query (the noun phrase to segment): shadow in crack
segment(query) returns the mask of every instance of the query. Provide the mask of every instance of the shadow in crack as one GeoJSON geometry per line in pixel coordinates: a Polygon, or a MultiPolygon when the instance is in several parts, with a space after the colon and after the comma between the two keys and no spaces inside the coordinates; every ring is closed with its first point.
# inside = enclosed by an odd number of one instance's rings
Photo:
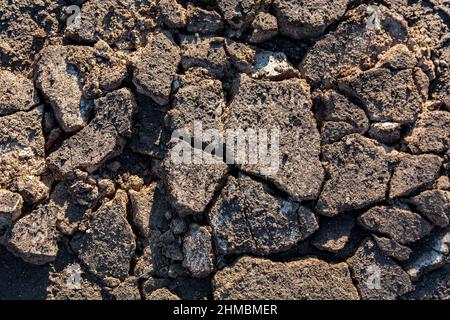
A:
{"type": "Polygon", "coordinates": [[[49,275],[50,267],[47,265],[41,266],[37,266],[26,263],[19,258],[14,256],[10,253],[4,247],[0,245],[0,300],[43,300],[47,298],[47,288],[50,284],[49,275]]]}

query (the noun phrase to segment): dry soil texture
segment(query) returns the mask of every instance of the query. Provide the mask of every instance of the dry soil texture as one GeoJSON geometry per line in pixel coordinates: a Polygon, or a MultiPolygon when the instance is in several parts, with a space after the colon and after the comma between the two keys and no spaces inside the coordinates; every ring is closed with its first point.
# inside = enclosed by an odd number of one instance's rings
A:
{"type": "Polygon", "coordinates": [[[450,0],[71,0],[0,0],[0,299],[446,299],[450,299],[450,0]],[[233,129],[243,133],[277,130],[280,139],[273,168],[262,162],[238,162],[246,149],[232,148],[235,137],[224,134],[233,129]],[[192,163],[176,162],[171,156],[182,148],[193,156],[192,163]],[[211,153],[209,145],[219,137],[224,153],[211,153]],[[191,138],[182,143],[170,135],[180,129],[191,138]],[[198,122],[205,129],[216,129],[216,135],[198,135],[198,122]]]}

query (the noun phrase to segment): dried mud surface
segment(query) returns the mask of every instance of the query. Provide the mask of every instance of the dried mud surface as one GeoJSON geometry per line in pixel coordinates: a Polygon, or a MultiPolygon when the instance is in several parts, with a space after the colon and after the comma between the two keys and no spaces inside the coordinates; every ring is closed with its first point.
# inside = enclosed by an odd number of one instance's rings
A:
{"type": "Polygon", "coordinates": [[[228,299],[450,299],[450,2],[446,0],[238,0],[0,0],[0,299],[126,299],[137,300],[228,299]],[[261,129],[277,127],[280,131],[280,165],[277,174],[270,174],[258,164],[229,165],[201,148],[210,142],[207,137],[189,147],[197,156],[210,159],[210,164],[177,164],[170,160],[172,131],[183,128],[192,133],[196,121],[201,121],[204,128],[233,129],[261,129]]]}

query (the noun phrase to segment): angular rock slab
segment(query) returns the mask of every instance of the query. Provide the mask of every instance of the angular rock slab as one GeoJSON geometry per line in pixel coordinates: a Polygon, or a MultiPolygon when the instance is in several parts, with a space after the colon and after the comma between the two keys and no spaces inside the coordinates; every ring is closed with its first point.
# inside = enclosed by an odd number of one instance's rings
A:
{"type": "Polygon", "coordinates": [[[0,102],[0,116],[8,115],[20,111],[28,111],[39,103],[39,99],[38,97],[32,81],[19,74],[15,74],[6,70],[0,70],[0,95],[2,98],[0,102]]]}
{"type": "Polygon", "coordinates": [[[430,233],[433,227],[430,223],[419,215],[405,208],[397,207],[378,206],[371,209],[359,217],[358,220],[359,224],[366,229],[374,232],[387,235],[401,244],[407,244],[419,240],[430,233]]]}
{"type": "Polygon", "coordinates": [[[154,9],[152,5],[143,1],[131,0],[92,0],[90,1],[81,1],[83,5],[80,13],[81,19],[79,24],[75,23],[67,29],[65,34],[68,38],[90,43],[95,42],[100,38],[110,45],[114,45],[121,49],[134,49],[141,38],[138,31],[147,31],[154,23],[150,18],[145,23],[141,20],[145,18],[139,14],[140,9],[145,11],[154,9]]]}
{"type": "Polygon", "coordinates": [[[268,13],[264,12],[259,12],[256,16],[251,26],[252,30],[250,37],[248,40],[251,43],[261,43],[270,40],[278,34],[278,25],[276,17],[275,17],[268,13]]]}
{"type": "Polygon", "coordinates": [[[139,291],[139,287],[138,278],[132,276],[128,278],[118,286],[113,289],[111,293],[113,297],[117,300],[141,300],[141,296],[139,291]]]}
{"type": "Polygon", "coordinates": [[[74,171],[80,169],[89,172],[93,172],[99,168],[104,162],[119,155],[122,151],[126,141],[118,134],[114,126],[110,124],[92,123],[86,127],[75,135],[66,140],[60,148],[51,154],[48,158],[49,167],[61,178],[69,178],[74,177],[74,171]]]}
{"type": "Polygon", "coordinates": [[[318,229],[318,222],[315,216],[310,210],[272,194],[265,185],[246,176],[242,175],[238,178],[231,177],[209,214],[209,219],[216,245],[216,249],[219,254],[234,254],[251,253],[259,255],[265,255],[286,250],[300,241],[305,239],[318,229]]]}
{"type": "Polygon", "coordinates": [[[160,105],[164,105],[168,103],[172,88],[172,83],[180,61],[180,50],[174,41],[172,35],[166,31],[157,31],[149,35],[147,41],[147,45],[139,50],[134,58],[134,73],[133,82],[136,86],[139,93],[147,95],[160,105]]]}
{"type": "Polygon", "coordinates": [[[424,276],[421,281],[416,284],[416,290],[408,296],[408,299],[415,300],[450,300],[450,264],[446,264],[443,268],[436,271],[430,274],[424,276]]]}
{"type": "Polygon", "coordinates": [[[260,1],[246,0],[218,0],[217,3],[219,9],[223,16],[225,21],[230,24],[233,28],[240,29],[250,24],[255,17],[259,9],[260,1]]]}
{"type": "Polygon", "coordinates": [[[199,149],[192,148],[191,145],[182,140],[174,139],[173,146],[168,152],[162,163],[162,178],[168,192],[168,197],[172,206],[179,214],[183,216],[195,214],[202,214],[223,182],[228,172],[228,167],[221,159],[199,149]],[[186,159],[181,158],[186,156],[186,159]]]}
{"type": "Polygon", "coordinates": [[[45,141],[41,126],[43,114],[43,110],[40,106],[27,112],[18,112],[11,115],[0,117],[0,173],[0,188],[11,189],[17,179],[24,176],[39,176],[45,171],[45,141]]]}
{"type": "Polygon", "coordinates": [[[29,205],[33,205],[41,203],[48,198],[50,191],[50,187],[51,181],[47,181],[50,179],[43,179],[46,181],[41,181],[40,178],[32,175],[28,175],[24,176],[19,176],[15,181],[13,189],[16,192],[21,194],[24,200],[25,204],[29,205]]]}
{"type": "Polygon", "coordinates": [[[404,267],[406,271],[409,275],[413,281],[417,281],[424,275],[442,267],[446,262],[446,257],[445,255],[426,246],[421,246],[414,251],[411,257],[407,262],[404,267]]]}
{"type": "Polygon", "coordinates": [[[328,26],[337,21],[345,14],[349,0],[314,0],[305,2],[300,0],[275,0],[273,3],[275,14],[278,20],[280,32],[283,35],[296,39],[303,39],[316,37],[322,34],[328,26]]]}
{"type": "Polygon", "coordinates": [[[352,276],[355,282],[362,299],[367,300],[393,300],[415,289],[407,273],[390,258],[385,256],[371,239],[366,239],[356,252],[354,256],[347,261],[349,267],[352,272],[352,276]]]}
{"type": "Polygon", "coordinates": [[[113,200],[102,205],[94,214],[90,227],[82,239],[78,256],[89,269],[93,273],[101,278],[112,277],[122,280],[126,279],[129,273],[130,263],[136,247],[135,238],[132,229],[127,220],[127,209],[128,197],[124,191],[119,190],[113,200]]]}
{"type": "Polygon", "coordinates": [[[41,51],[35,72],[36,84],[52,107],[56,118],[59,124],[64,131],[69,133],[77,131],[87,125],[93,109],[92,99],[100,97],[113,90],[117,89],[128,74],[127,67],[127,60],[122,54],[117,54],[105,43],[100,40],[94,47],[82,46],[66,46],[56,45],[48,46],[41,51]]]}
{"type": "Polygon", "coordinates": [[[218,12],[201,9],[201,8],[188,5],[187,12],[186,11],[187,19],[187,30],[189,33],[210,34],[214,34],[220,32],[223,28],[223,23],[221,15],[218,12]]]}
{"type": "Polygon", "coordinates": [[[180,4],[176,1],[170,0],[160,0],[159,5],[161,12],[160,11],[162,22],[169,28],[185,28],[187,21],[187,10],[180,4]]]}
{"type": "Polygon", "coordinates": [[[184,252],[183,266],[190,271],[191,275],[197,278],[201,278],[206,277],[214,271],[214,256],[213,252],[211,234],[207,227],[200,227],[196,225],[192,225],[183,242],[183,254],[184,252]]]}
{"type": "Polygon", "coordinates": [[[163,229],[166,225],[168,223],[165,217],[166,213],[170,211],[165,197],[160,189],[160,187],[157,183],[153,183],[143,187],[140,191],[130,190],[128,192],[131,204],[133,223],[134,226],[142,237],[147,238],[151,237],[153,230],[163,229]]]}
{"type": "Polygon", "coordinates": [[[87,61],[93,58],[93,50],[91,47],[57,46],[48,46],[40,54],[40,60],[38,61],[35,73],[37,87],[41,90],[45,97],[53,108],[54,114],[61,128],[66,132],[73,132],[82,128],[87,125],[92,109],[92,103],[83,94],[84,71],[87,67],[87,61]]]}
{"type": "Polygon", "coordinates": [[[348,242],[350,238],[351,233],[355,225],[355,219],[350,216],[342,215],[335,219],[329,220],[322,224],[319,230],[312,240],[313,245],[320,250],[323,250],[331,252],[338,252],[344,249],[348,242]]]}
{"type": "Polygon", "coordinates": [[[383,146],[370,139],[357,134],[353,134],[343,138],[343,140],[333,144],[327,145],[322,148],[322,155],[326,169],[331,179],[325,182],[324,187],[317,204],[317,209],[319,213],[327,216],[334,216],[345,211],[360,209],[385,199],[386,192],[390,176],[390,168],[391,158],[383,146]]]}
{"type": "Polygon", "coordinates": [[[394,46],[388,50],[379,57],[379,61],[377,62],[376,67],[386,68],[392,70],[401,70],[414,68],[417,64],[417,60],[413,52],[410,51],[407,46],[403,44],[399,44],[394,46]]]}
{"type": "Polygon", "coordinates": [[[396,241],[389,238],[382,237],[378,237],[374,235],[373,236],[373,237],[378,247],[385,255],[396,259],[400,261],[404,261],[408,260],[412,251],[410,248],[400,244],[396,241]]]}
{"type": "Polygon", "coordinates": [[[429,111],[431,112],[426,112],[420,116],[409,136],[405,138],[406,143],[408,147],[413,154],[432,153],[438,153],[446,151],[450,148],[450,112],[442,111],[429,111]]]}
{"type": "Polygon", "coordinates": [[[221,82],[204,76],[191,73],[187,73],[187,75],[177,77],[178,90],[174,96],[171,109],[166,117],[166,122],[171,133],[176,130],[182,130],[199,141],[205,142],[210,139],[197,136],[195,130],[200,131],[213,129],[220,130],[221,126],[220,118],[225,108],[225,98],[221,82]],[[203,128],[194,128],[196,124],[203,128]]]}
{"type": "Polygon", "coordinates": [[[46,44],[46,39],[60,33],[65,24],[65,16],[64,11],[66,4],[56,2],[38,3],[29,0],[11,3],[5,2],[2,3],[2,21],[5,22],[0,31],[0,52],[2,69],[9,69],[14,71],[23,72],[30,76],[35,63],[35,57],[46,44]]]}
{"type": "Polygon", "coordinates": [[[5,227],[10,226],[12,222],[18,219],[22,213],[23,200],[20,194],[15,193],[5,190],[0,189],[0,231],[5,227]]]}
{"type": "Polygon", "coordinates": [[[58,252],[58,248],[59,234],[56,228],[56,224],[57,208],[51,204],[39,207],[30,214],[17,221],[9,231],[6,238],[6,246],[8,250],[25,261],[32,264],[42,265],[55,260],[58,252]]]}
{"type": "Polygon", "coordinates": [[[445,21],[448,10],[445,6],[445,1],[438,0],[431,3],[422,0],[413,3],[403,0],[388,0],[384,3],[410,21],[409,30],[412,39],[421,47],[428,47],[434,49],[441,46],[445,43],[449,28],[445,21]]]}
{"type": "Polygon", "coordinates": [[[356,75],[338,80],[340,89],[360,101],[367,112],[370,121],[383,122],[413,123],[421,110],[423,101],[421,96],[420,89],[416,84],[415,71],[411,69],[396,71],[380,68],[362,72],[356,75]]]}
{"type": "Polygon", "coordinates": [[[49,167],[60,177],[72,177],[75,170],[80,169],[88,172],[92,172],[96,170],[104,163],[108,160],[120,154],[125,146],[125,137],[130,136],[132,127],[132,119],[137,108],[134,96],[128,89],[121,89],[111,93],[95,101],[97,112],[96,116],[89,125],[73,136],[64,141],[61,147],[47,157],[49,167]]]}
{"type": "Polygon", "coordinates": [[[430,191],[425,191],[418,195],[410,199],[409,202],[415,206],[418,211],[425,217],[429,219],[431,222],[440,227],[445,227],[449,224],[450,210],[450,192],[442,190],[428,190],[430,191]]]}
{"type": "Polygon", "coordinates": [[[273,262],[266,259],[247,257],[242,257],[235,264],[217,272],[213,279],[214,298],[218,300],[257,300],[261,299],[278,300],[359,300],[358,292],[353,285],[348,267],[345,263],[333,264],[314,258],[310,258],[284,263],[273,262]]]}
{"type": "Polygon", "coordinates": [[[331,90],[325,92],[321,98],[324,105],[323,110],[319,110],[319,116],[322,122],[321,134],[323,144],[328,144],[336,142],[343,138],[344,136],[355,133],[363,134],[366,133],[369,128],[369,121],[364,111],[360,108],[351,102],[345,97],[331,90]]]}
{"type": "Polygon", "coordinates": [[[224,116],[224,134],[229,154],[227,160],[239,165],[243,171],[260,176],[274,183],[279,188],[286,192],[296,201],[311,200],[318,197],[322,184],[324,173],[319,157],[320,153],[320,137],[311,108],[311,100],[308,86],[305,81],[295,78],[279,82],[254,80],[243,73],[235,84],[234,97],[224,116]],[[257,134],[259,139],[258,150],[251,149],[246,155],[247,148],[241,149],[237,148],[236,137],[231,138],[226,130],[230,130],[235,134],[239,132],[237,136],[240,140],[244,137],[248,146],[254,137],[252,131],[257,134]],[[278,131],[279,136],[278,143],[280,148],[272,148],[275,135],[278,131]],[[271,147],[264,150],[263,129],[267,134],[267,142],[271,147]],[[258,159],[255,164],[253,159],[256,155],[258,159]],[[230,151],[230,146],[234,146],[234,152],[230,151]]]}
{"type": "Polygon", "coordinates": [[[448,263],[449,262],[450,244],[450,228],[448,227],[443,229],[439,229],[423,241],[414,251],[411,257],[405,265],[405,269],[413,280],[417,280],[424,275],[433,271],[448,263]]]}
{"type": "MultiPolygon", "coordinates": [[[[433,90],[432,96],[436,99],[441,101],[446,107],[450,112],[450,71],[447,66],[447,68],[441,75],[437,80],[437,81],[433,90]]],[[[448,52],[447,55],[447,60],[446,58],[447,65],[450,60],[450,55],[448,52]]],[[[447,51],[449,51],[448,48],[447,51]]]]}
{"type": "Polygon", "coordinates": [[[134,95],[129,89],[123,88],[109,93],[103,97],[95,100],[95,110],[96,112],[95,121],[109,123],[113,125],[116,129],[118,134],[125,137],[130,137],[133,129],[133,117],[136,111],[137,107],[134,95]]]}
{"type": "Polygon", "coordinates": [[[70,190],[70,183],[64,182],[60,182],[56,184],[50,197],[50,203],[57,208],[56,225],[59,231],[64,235],[73,235],[77,231],[80,224],[86,217],[87,208],[80,205],[73,199],[73,194],[70,190]]]}
{"type": "Polygon", "coordinates": [[[361,5],[348,13],[347,19],[339,25],[335,31],[328,34],[322,39],[316,42],[314,46],[309,51],[300,65],[299,68],[304,78],[312,85],[318,85],[327,87],[334,83],[336,79],[352,74],[357,70],[373,66],[377,60],[378,55],[388,50],[390,47],[400,43],[406,42],[408,37],[408,28],[407,23],[402,17],[383,6],[378,6],[381,14],[380,20],[381,30],[374,30],[367,27],[370,15],[367,12],[368,5],[361,5]]]}
{"type": "Polygon", "coordinates": [[[426,155],[412,156],[408,154],[399,154],[399,163],[395,168],[390,183],[389,198],[394,198],[403,196],[407,196],[413,193],[432,186],[434,182],[437,178],[442,164],[442,160],[439,156],[433,155],[426,155]]]}
{"type": "Polygon", "coordinates": [[[207,36],[202,37],[197,35],[193,36],[186,36],[182,38],[181,46],[182,54],[181,63],[185,71],[194,68],[202,68],[208,71],[209,75],[215,78],[222,78],[229,72],[230,65],[227,54],[224,47],[224,38],[219,37],[207,36]]]}

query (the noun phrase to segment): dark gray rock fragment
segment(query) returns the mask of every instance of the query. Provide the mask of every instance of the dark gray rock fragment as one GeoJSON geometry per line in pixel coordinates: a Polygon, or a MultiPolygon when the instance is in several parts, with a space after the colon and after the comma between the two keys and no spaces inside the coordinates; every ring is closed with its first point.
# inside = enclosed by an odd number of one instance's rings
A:
{"type": "Polygon", "coordinates": [[[174,0],[160,0],[159,5],[161,12],[161,17],[164,24],[169,28],[182,28],[186,26],[187,15],[186,10],[181,4],[174,0]]]}
{"type": "Polygon", "coordinates": [[[104,204],[94,213],[90,227],[86,232],[81,241],[80,248],[78,252],[78,256],[89,269],[92,272],[101,278],[110,277],[125,280],[129,274],[130,264],[132,258],[136,247],[135,238],[131,227],[126,219],[128,198],[124,191],[119,190],[114,199],[104,204]]]}
{"type": "Polygon", "coordinates": [[[181,63],[184,69],[188,70],[192,68],[202,68],[206,70],[210,76],[221,79],[223,77],[229,72],[230,64],[224,48],[224,39],[220,37],[191,35],[182,38],[181,45],[181,50],[182,54],[181,63]]]}
{"type": "Polygon", "coordinates": [[[379,237],[374,235],[373,237],[380,250],[387,256],[394,258],[400,261],[403,261],[408,260],[411,254],[412,250],[406,246],[400,244],[394,240],[387,238],[383,237],[379,237]]]}
{"type": "Polygon", "coordinates": [[[60,177],[73,177],[75,170],[80,169],[91,173],[96,170],[108,160],[121,154],[126,142],[125,137],[130,136],[132,125],[132,119],[136,111],[136,103],[133,94],[127,89],[120,89],[109,94],[95,101],[97,112],[96,116],[89,125],[75,135],[65,140],[61,147],[47,157],[49,167],[60,177]]]}
{"type": "Polygon", "coordinates": [[[180,140],[174,142],[174,146],[170,149],[162,163],[162,167],[161,174],[167,190],[169,200],[174,209],[182,216],[191,215],[199,215],[203,213],[227,175],[228,167],[222,160],[222,159],[200,149],[194,149],[186,142],[180,140]]]}
{"type": "Polygon", "coordinates": [[[416,283],[416,290],[412,293],[407,296],[408,299],[415,300],[450,300],[450,264],[446,264],[444,267],[438,270],[423,277],[420,282],[416,283]]]}
{"type": "Polygon", "coordinates": [[[397,206],[390,207],[384,206],[379,206],[371,209],[359,217],[358,221],[361,226],[371,231],[381,234],[385,234],[401,244],[407,244],[419,240],[430,233],[433,227],[430,223],[417,214],[403,207],[397,206]]]}
{"type": "Polygon", "coordinates": [[[385,147],[372,140],[357,134],[353,134],[345,137],[342,141],[333,144],[327,145],[322,148],[322,158],[325,163],[325,167],[331,179],[326,181],[324,187],[317,204],[317,209],[319,213],[327,216],[334,216],[342,212],[359,209],[372,205],[385,199],[387,189],[390,176],[390,170],[391,158],[385,147]]]}
{"type": "Polygon", "coordinates": [[[317,219],[309,209],[301,207],[294,203],[274,195],[270,191],[265,185],[245,176],[237,178],[231,177],[213,208],[209,216],[210,223],[213,229],[213,233],[216,245],[216,249],[219,254],[228,254],[251,253],[259,255],[265,255],[286,250],[315,232],[318,228],[317,219]]]}
{"type": "Polygon", "coordinates": [[[406,196],[429,187],[431,187],[438,176],[442,164],[442,160],[439,156],[433,155],[426,155],[412,156],[408,154],[399,154],[399,164],[395,167],[390,184],[389,197],[394,198],[402,196],[406,196]]]}
{"type": "Polygon", "coordinates": [[[336,79],[354,74],[358,71],[366,69],[374,66],[380,54],[386,51],[392,46],[397,44],[404,43],[408,40],[408,28],[407,23],[404,18],[382,5],[378,6],[381,14],[380,21],[381,30],[375,30],[367,27],[368,20],[371,15],[367,13],[368,5],[362,5],[348,12],[345,21],[339,24],[336,30],[327,34],[324,38],[317,41],[305,57],[299,67],[303,77],[313,85],[318,85],[328,87],[336,82],[336,79]]]}
{"type": "Polygon", "coordinates": [[[165,121],[169,130],[173,134],[175,130],[182,130],[197,140],[203,142],[209,142],[215,139],[201,136],[196,136],[197,132],[213,129],[220,130],[221,126],[221,118],[222,114],[225,110],[225,96],[222,87],[222,83],[218,80],[211,79],[207,76],[189,72],[184,76],[177,77],[178,89],[174,97],[172,104],[172,108],[167,115],[165,121]]]}
{"type": "Polygon", "coordinates": [[[328,144],[336,142],[343,138],[344,136],[355,133],[364,134],[366,133],[369,127],[369,122],[365,113],[363,110],[351,102],[345,97],[331,90],[326,92],[322,95],[321,99],[324,105],[324,109],[319,111],[319,116],[322,122],[321,135],[323,144],[328,144]]]}
{"type": "Polygon", "coordinates": [[[274,0],[273,5],[278,22],[281,34],[296,39],[312,38],[321,35],[329,25],[338,20],[343,16],[346,11],[349,0],[334,0],[330,1],[324,0],[314,0],[306,2],[295,0],[274,0]]]}
{"type": "Polygon", "coordinates": [[[355,220],[352,216],[342,215],[335,219],[328,220],[324,223],[322,223],[318,232],[313,238],[311,242],[316,248],[334,253],[340,252],[344,249],[348,242],[350,238],[351,233],[355,224],[355,220]]]}
{"type": "Polygon", "coordinates": [[[230,24],[233,28],[242,29],[249,25],[255,17],[256,14],[259,8],[260,1],[246,0],[217,0],[217,4],[219,9],[223,16],[225,21],[230,24]]]}
{"type": "Polygon", "coordinates": [[[132,151],[144,155],[160,159],[164,158],[165,144],[168,139],[168,135],[165,129],[164,119],[165,115],[164,111],[158,109],[158,105],[149,98],[140,95],[136,97],[138,109],[135,119],[135,123],[133,129],[133,134],[130,140],[129,145],[132,151]]]}
{"type": "Polygon", "coordinates": [[[18,112],[14,114],[0,117],[0,172],[3,172],[0,176],[0,189],[13,189],[19,179],[26,177],[34,177],[31,179],[39,181],[39,177],[44,174],[46,168],[45,161],[45,139],[41,125],[43,116],[43,107],[38,107],[26,112],[18,112]]]}
{"type": "Polygon", "coordinates": [[[276,17],[275,17],[268,13],[264,12],[259,12],[256,16],[251,25],[252,30],[251,34],[248,40],[251,43],[261,43],[270,40],[278,34],[278,25],[276,17]]]}
{"type": "Polygon", "coordinates": [[[371,121],[384,122],[413,123],[421,110],[423,100],[419,89],[416,85],[414,70],[410,69],[398,71],[391,71],[387,69],[379,68],[381,69],[373,69],[354,75],[339,80],[339,88],[348,94],[361,101],[371,121]]]}
{"type": "Polygon", "coordinates": [[[430,111],[422,114],[419,118],[409,136],[405,138],[406,143],[409,149],[413,154],[432,153],[439,153],[449,149],[450,145],[450,113],[445,111],[430,111]]]}
{"type": "Polygon", "coordinates": [[[433,223],[440,227],[445,227],[449,224],[450,210],[450,192],[442,190],[428,190],[430,191],[425,191],[418,195],[410,199],[409,202],[416,207],[416,208],[423,216],[427,218],[433,223]]]}
{"type": "Polygon", "coordinates": [[[141,300],[141,295],[140,295],[138,278],[131,276],[121,283],[111,291],[111,295],[117,300],[141,300]]]}
{"type": "Polygon", "coordinates": [[[220,32],[224,27],[221,15],[218,12],[205,10],[198,7],[191,6],[189,5],[187,9],[187,31],[191,33],[206,34],[214,34],[220,32]]]}
{"type": "Polygon", "coordinates": [[[0,116],[8,115],[20,111],[28,111],[39,103],[39,99],[38,97],[32,81],[19,74],[15,74],[6,70],[0,70],[0,95],[3,99],[0,102],[0,116]]]}
{"type": "Polygon", "coordinates": [[[218,300],[249,300],[266,299],[281,300],[285,299],[292,300],[359,300],[358,293],[352,282],[347,263],[331,264],[316,258],[308,258],[284,263],[271,261],[266,259],[244,256],[232,265],[216,273],[213,279],[214,298],[218,300]]]}
{"type": "Polygon", "coordinates": [[[421,277],[441,267],[449,262],[450,244],[450,230],[448,227],[443,229],[439,229],[424,240],[414,251],[411,257],[405,265],[405,269],[413,280],[416,281],[421,277]]]}
{"type": "Polygon", "coordinates": [[[408,275],[405,271],[390,258],[383,254],[372,240],[366,239],[357,250],[354,256],[350,258],[347,262],[352,273],[352,277],[355,282],[362,300],[394,300],[413,290],[414,288],[408,275]]]}
{"type": "Polygon", "coordinates": [[[192,276],[198,278],[202,278],[207,276],[213,272],[214,268],[214,258],[211,234],[207,227],[201,227],[197,225],[192,225],[189,231],[186,235],[183,242],[183,249],[184,257],[182,266],[189,270],[192,276]]]}
{"type": "Polygon", "coordinates": [[[17,221],[8,232],[5,242],[7,249],[15,255],[21,258],[25,261],[32,264],[43,265],[55,260],[58,252],[58,243],[60,236],[56,228],[56,224],[57,208],[53,205],[44,205],[39,207],[30,214],[17,221]]]}
{"type": "MultiPolygon", "coordinates": [[[[252,79],[243,73],[235,84],[234,97],[224,117],[224,130],[232,130],[237,136],[231,137],[227,134],[225,138],[228,150],[227,160],[240,166],[242,170],[269,180],[295,200],[301,201],[316,199],[322,186],[324,172],[319,160],[320,150],[320,137],[311,108],[310,88],[305,81],[295,78],[277,82],[252,79]],[[251,147],[251,139],[257,134],[261,135],[262,130],[266,130],[268,142],[272,148],[263,149],[263,156],[254,150],[250,154],[259,158],[254,165],[252,158],[241,149],[237,148],[239,141],[243,141],[251,147]],[[277,137],[278,133],[278,148],[276,147],[277,137]]],[[[263,140],[259,145],[259,152],[261,152],[261,146],[265,145],[263,140]]]]}
{"type": "Polygon", "coordinates": [[[16,221],[20,217],[22,213],[23,200],[20,194],[13,193],[7,190],[0,190],[0,230],[4,230],[5,228],[10,226],[12,222],[16,221]]]}
{"type": "Polygon", "coordinates": [[[172,83],[180,61],[180,50],[170,33],[166,31],[158,31],[149,35],[146,46],[140,49],[136,54],[133,61],[134,71],[133,83],[135,84],[139,93],[147,95],[160,105],[164,105],[168,103],[172,88],[172,83]]]}

